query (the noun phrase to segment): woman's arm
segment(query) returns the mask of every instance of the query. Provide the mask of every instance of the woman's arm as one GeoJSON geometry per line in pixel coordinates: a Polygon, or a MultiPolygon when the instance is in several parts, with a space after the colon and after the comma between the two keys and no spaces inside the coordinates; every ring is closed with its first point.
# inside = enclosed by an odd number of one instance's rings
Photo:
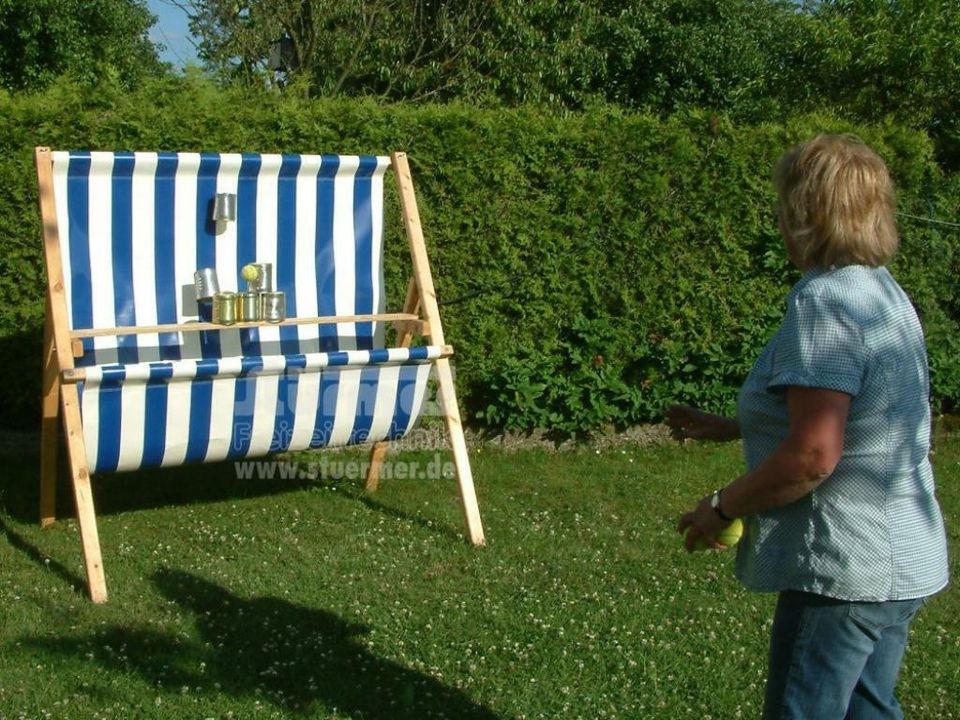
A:
{"type": "Polygon", "coordinates": [[[722,490],[722,511],[729,516],[749,515],[788,504],[808,494],[831,475],[842,455],[845,429],[851,398],[845,393],[817,388],[791,387],[786,390],[791,427],[787,436],[773,453],[753,471],[740,477],[722,490]]]}
{"type": "MultiPolygon", "coordinates": [[[[790,428],[787,436],[770,456],[752,471],[742,476],[721,490],[721,511],[728,517],[750,515],[788,504],[808,494],[830,476],[842,456],[844,435],[851,397],[845,393],[817,388],[789,387],[786,392],[790,419],[790,428]]],[[[695,509],[682,516],[679,526],[681,532],[692,526],[685,543],[690,550],[697,537],[703,536],[712,547],[719,547],[712,539],[726,524],[713,509],[708,495],[700,501],[695,509]]]]}
{"type": "Polygon", "coordinates": [[[688,438],[724,441],[740,439],[740,427],[735,419],[707,413],[692,407],[679,405],[670,407],[665,414],[666,423],[673,431],[676,436],[682,439],[688,438]]]}

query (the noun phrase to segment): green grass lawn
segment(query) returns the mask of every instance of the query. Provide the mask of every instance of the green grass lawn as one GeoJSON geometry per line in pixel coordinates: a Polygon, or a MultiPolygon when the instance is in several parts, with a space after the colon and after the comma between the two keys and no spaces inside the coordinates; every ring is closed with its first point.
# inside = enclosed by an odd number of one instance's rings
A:
{"type": "MultiPolygon", "coordinates": [[[[453,480],[393,480],[369,497],[355,480],[238,480],[230,464],[99,478],[94,482],[110,602],[96,607],[85,598],[79,532],[71,519],[42,531],[36,524],[36,457],[1,457],[0,518],[6,541],[0,542],[0,718],[74,718],[757,718],[761,701],[773,597],[746,592],[732,578],[730,553],[685,554],[675,529],[678,516],[694,499],[735,476],[741,467],[739,445],[664,445],[566,453],[478,451],[472,460],[489,545],[478,550],[464,542],[458,496],[453,480]]],[[[899,688],[908,718],[960,718],[960,596],[952,589],[929,602],[914,626],[899,688]]],[[[936,461],[940,498],[948,520],[955,576],[960,548],[960,438],[947,438],[939,443],[936,461]]],[[[391,460],[428,462],[431,454],[392,456],[391,460]]]]}

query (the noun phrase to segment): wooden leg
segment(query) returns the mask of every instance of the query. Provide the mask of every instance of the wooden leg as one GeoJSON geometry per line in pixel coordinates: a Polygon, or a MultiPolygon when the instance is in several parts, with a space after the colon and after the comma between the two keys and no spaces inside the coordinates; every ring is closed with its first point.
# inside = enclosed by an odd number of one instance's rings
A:
{"type": "Polygon", "coordinates": [[[89,471],[83,439],[78,391],[75,385],[67,383],[61,386],[62,407],[70,465],[72,484],[81,537],[90,598],[95,603],[104,603],[107,599],[107,593],[99,540],[89,471]]]}
{"type": "Polygon", "coordinates": [[[53,524],[56,518],[56,494],[58,455],[60,392],[60,380],[49,305],[48,301],[44,333],[44,341],[41,436],[40,481],[40,527],[47,527],[53,524]]]}
{"type": "Polygon", "coordinates": [[[452,449],[467,530],[471,543],[475,545],[485,545],[485,539],[465,440],[449,361],[444,357],[435,362],[439,393],[445,419],[446,426],[452,449]]]}
{"type": "Polygon", "coordinates": [[[369,492],[375,492],[379,486],[379,478],[381,466],[390,444],[386,441],[382,441],[374,444],[371,454],[366,481],[365,489],[369,492]]]}
{"type": "MultiPolygon", "coordinates": [[[[398,152],[392,154],[392,163],[399,193],[405,228],[409,243],[418,299],[423,308],[423,314],[429,325],[429,339],[432,344],[445,345],[437,300],[408,160],[406,153],[398,152]]],[[[450,364],[446,358],[440,358],[434,363],[446,425],[452,448],[467,528],[471,542],[475,545],[483,545],[485,540],[457,402],[450,364]]]]}

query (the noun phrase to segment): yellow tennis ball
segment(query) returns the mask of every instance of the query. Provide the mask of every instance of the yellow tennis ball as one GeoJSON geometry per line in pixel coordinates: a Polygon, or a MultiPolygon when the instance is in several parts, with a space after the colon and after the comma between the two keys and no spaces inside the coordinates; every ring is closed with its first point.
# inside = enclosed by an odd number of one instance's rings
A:
{"type": "MultiPolygon", "coordinates": [[[[732,547],[738,543],[743,533],[743,522],[737,517],[725,528],[720,531],[715,537],[716,541],[728,547],[732,547]]],[[[694,550],[704,550],[709,548],[705,540],[702,536],[697,538],[694,545],[694,550]]]]}
{"type": "Polygon", "coordinates": [[[249,282],[253,282],[259,278],[259,268],[252,264],[248,264],[242,267],[241,274],[243,279],[249,282]]]}

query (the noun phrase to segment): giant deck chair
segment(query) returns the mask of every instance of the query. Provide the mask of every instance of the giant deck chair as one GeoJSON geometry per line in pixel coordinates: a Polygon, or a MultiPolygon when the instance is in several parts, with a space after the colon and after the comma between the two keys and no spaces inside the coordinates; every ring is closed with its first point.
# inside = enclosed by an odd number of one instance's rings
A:
{"type": "Polygon", "coordinates": [[[374,491],[388,442],[409,432],[421,411],[432,368],[453,454],[469,540],[482,545],[484,537],[448,358],[453,351],[445,342],[407,158],[402,152],[390,157],[244,154],[57,152],[41,147],[35,153],[48,282],[44,350],[40,512],[42,526],[54,523],[59,421],[62,417],[90,596],[95,603],[107,599],[90,474],[253,457],[271,453],[372,442],[367,488],[374,491]],[[191,303],[194,270],[215,267],[223,289],[242,289],[240,268],[254,261],[274,263],[276,288],[286,293],[288,319],[277,325],[260,322],[221,326],[200,321],[191,303]],[[386,313],[382,261],[384,174],[393,166],[413,268],[402,313],[386,313]],[[236,194],[236,221],[214,221],[211,210],[217,193],[236,194]],[[388,322],[396,328],[394,347],[383,344],[388,322]],[[414,336],[422,336],[427,344],[413,345],[414,336]]]}

